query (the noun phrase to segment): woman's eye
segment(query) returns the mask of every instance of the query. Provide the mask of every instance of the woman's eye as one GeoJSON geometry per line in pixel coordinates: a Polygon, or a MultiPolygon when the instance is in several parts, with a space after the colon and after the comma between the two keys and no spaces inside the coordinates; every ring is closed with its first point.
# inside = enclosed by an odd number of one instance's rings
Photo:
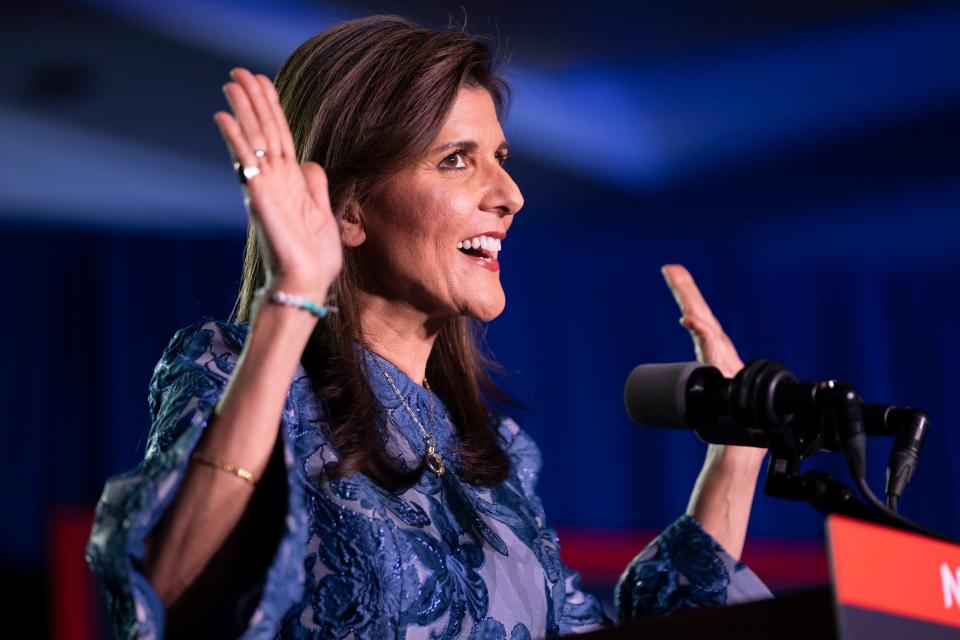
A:
{"type": "Polygon", "coordinates": [[[464,160],[464,154],[462,151],[458,151],[446,157],[441,163],[444,168],[453,169],[459,169],[466,168],[466,164],[464,160]]]}
{"type": "MultiPolygon", "coordinates": [[[[468,156],[467,151],[459,150],[445,157],[440,164],[441,168],[446,169],[463,169],[468,168],[466,160],[468,156]]],[[[495,155],[496,160],[501,167],[505,165],[509,159],[509,154],[504,153],[495,155]]]]}

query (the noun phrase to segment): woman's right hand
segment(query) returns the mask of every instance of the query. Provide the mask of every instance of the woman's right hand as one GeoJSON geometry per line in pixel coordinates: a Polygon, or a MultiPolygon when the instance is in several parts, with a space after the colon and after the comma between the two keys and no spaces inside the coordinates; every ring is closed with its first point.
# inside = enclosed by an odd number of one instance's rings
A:
{"type": "Polygon", "coordinates": [[[234,115],[218,111],[214,117],[233,159],[244,167],[258,167],[260,171],[256,176],[247,179],[244,188],[244,201],[261,245],[268,286],[304,296],[320,304],[324,303],[327,291],[341,269],[342,253],[339,226],[331,209],[325,171],[315,162],[299,163],[290,130],[271,79],[238,67],[231,72],[232,81],[223,88],[234,115]],[[258,158],[257,149],[266,153],[258,158]]]}

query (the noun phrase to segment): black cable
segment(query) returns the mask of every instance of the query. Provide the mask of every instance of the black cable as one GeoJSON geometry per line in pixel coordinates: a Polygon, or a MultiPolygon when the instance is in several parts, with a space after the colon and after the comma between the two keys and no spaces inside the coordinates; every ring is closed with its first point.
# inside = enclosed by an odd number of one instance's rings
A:
{"type": "Polygon", "coordinates": [[[882,502],[875,495],[867,484],[865,478],[861,477],[859,478],[854,478],[861,493],[866,499],[868,503],[894,523],[909,530],[939,539],[956,543],[957,541],[949,536],[934,531],[906,518],[894,511],[890,509],[882,502]]]}
{"type": "Polygon", "coordinates": [[[890,508],[875,495],[866,481],[866,464],[865,429],[863,413],[863,403],[860,397],[851,386],[827,380],[818,387],[824,395],[824,405],[825,413],[831,413],[839,423],[840,441],[850,474],[866,501],[890,521],[910,530],[941,539],[950,539],[902,516],[890,508]]]}

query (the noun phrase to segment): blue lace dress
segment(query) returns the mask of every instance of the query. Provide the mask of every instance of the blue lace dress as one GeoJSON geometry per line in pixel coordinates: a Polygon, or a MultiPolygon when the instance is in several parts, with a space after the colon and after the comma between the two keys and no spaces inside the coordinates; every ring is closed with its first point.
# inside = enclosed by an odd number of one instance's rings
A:
{"type": "MultiPolygon", "coordinates": [[[[295,375],[283,410],[281,427],[288,486],[287,512],[280,542],[254,588],[237,601],[231,616],[241,624],[230,633],[247,638],[471,638],[519,640],[585,631],[611,624],[597,599],[579,589],[579,576],[561,561],[556,533],[548,527],[534,487],[542,461],[536,445],[509,417],[498,425],[511,463],[509,478],[494,489],[479,489],[462,481],[457,474],[457,448],[446,408],[387,361],[380,359],[415,413],[427,417],[432,400],[437,447],[449,469],[440,478],[427,471],[411,489],[393,494],[361,475],[333,481],[324,475],[324,465],[338,456],[326,437],[325,414],[301,368],[295,375]]],[[[99,502],[86,558],[102,585],[119,638],[160,638],[164,636],[165,609],[140,570],[145,538],[175,494],[191,454],[223,390],[246,337],[247,325],[210,322],[177,332],[154,371],[149,398],[153,423],[144,460],[135,470],[109,479],[99,502]]],[[[620,618],[671,612],[683,607],[721,604],[770,596],[769,591],[749,569],[733,560],[691,517],[680,517],[628,565],[614,593],[620,618]]],[[[416,465],[425,453],[422,436],[374,362],[366,362],[373,389],[390,418],[386,444],[392,455],[416,465]]]]}

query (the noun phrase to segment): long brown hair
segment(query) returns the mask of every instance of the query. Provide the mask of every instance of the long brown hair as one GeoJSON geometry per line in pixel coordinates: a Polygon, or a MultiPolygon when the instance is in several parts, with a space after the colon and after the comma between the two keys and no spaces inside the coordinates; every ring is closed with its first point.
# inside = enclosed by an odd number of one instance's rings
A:
{"type": "MultiPolygon", "coordinates": [[[[493,50],[486,40],[459,31],[425,29],[397,16],[374,16],[342,23],[303,43],[281,67],[276,82],[284,112],[288,118],[300,161],[317,161],[327,172],[331,204],[339,220],[353,202],[363,205],[385,178],[424,154],[439,131],[462,85],[488,89],[501,117],[508,101],[508,87],[495,70],[493,50]]],[[[382,434],[384,412],[376,400],[355,346],[362,338],[358,302],[361,268],[356,251],[344,246],[344,265],[330,291],[340,311],[319,322],[301,359],[327,409],[331,438],[341,458],[329,471],[336,478],[361,471],[390,489],[410,486],[424,469],[400,469],[384,455],[382,434]]],[[[496,433],[498,410],[515,404],[489,377],[499,367],[480,347],[481,326],[473,319],[452,316],[440,330],[425,369],[433,389],[446,404],[460,435],[460,475],[470,483],[492,487],[506,478],[509,464],[496,433]]],[[[265,283],[265,270],[256,233],[251,226],[248,232],[242,280],[234,318],[249,322],[253,292],[265,283]]]]}

